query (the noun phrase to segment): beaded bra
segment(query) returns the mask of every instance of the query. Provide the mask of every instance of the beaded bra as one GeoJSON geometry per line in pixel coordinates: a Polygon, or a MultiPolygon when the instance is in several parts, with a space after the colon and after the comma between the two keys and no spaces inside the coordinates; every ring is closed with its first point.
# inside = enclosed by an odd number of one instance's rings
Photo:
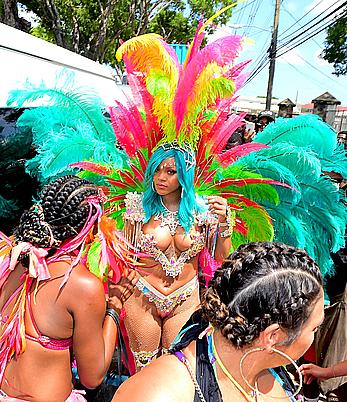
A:
{"type": "MultiPolygon", "coordinates": [[[[181,273],[185,263],[195,256],[206,247],[207,243],[208,231],[207,226],[216,225],[217,220],[210,212],[195,214],[195,224],[202,228],[202,232],[196,231],[193,226],[189,234],[192,241],[191,246],[186,250],[182,252],[177,256],[175,252],[169,256],[162,250],[157,247],[157,242],[154,234],[147,234],[143,232],[142,227],[145,216],[142,201],[142,195],[135,192],[133,193],[126,193],[125,202],[126,209],[123,215],[124,219],[130,222],[134,227],[134,233],[130,236],[125,232],[126,238],[130,241],[137,250],[149,255],[161,265],[167,276],[176,277],[181,273]]],[[[166,217],[165,212],[162,212],[153,218],[161,222],[160,227],[168,226],[171,234],[174,235],[172,228],[174,226],[172,221],[174,218],[166,217]]]]}

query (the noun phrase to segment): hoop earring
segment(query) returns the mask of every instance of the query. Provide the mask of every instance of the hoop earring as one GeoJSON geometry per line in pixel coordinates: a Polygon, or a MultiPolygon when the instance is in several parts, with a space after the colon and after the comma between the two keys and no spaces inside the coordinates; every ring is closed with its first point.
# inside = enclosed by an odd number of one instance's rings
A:
{"type": "Polygon", "coordinates": [[[153,192],[157,193],[156,192],[154,185],[154,183],[153,180],[151,186],[152,184],[152,188],[153,192]]]}
{"type": "Polygon", "coordinates": [[[264,351],[266,348],[258,347],[260,348],[255,348],[248,351],[243,355],[240,361],[239,366],[241,376],[243,380],[247,385],[254,393],[262,396],[266,396],[267,398],[280,399],[289,399],[294,397],[298,395],[302,387],[303,383],[303,378],[298,366],[294,360],[289,356],[285,353],[275,348],[271,347],[271,351],[280,355],[285,358],[289,360],[294,367],[298,374],[299,378],[299,385],[296,391],[292,395],[282,396],[284,397],[278,396],[273,396],[267,395],[258,390],[256,382],[254,388],[245,377],[243,369],[243,363],[247,356],[253,353],[260,351],[264,351]]]}

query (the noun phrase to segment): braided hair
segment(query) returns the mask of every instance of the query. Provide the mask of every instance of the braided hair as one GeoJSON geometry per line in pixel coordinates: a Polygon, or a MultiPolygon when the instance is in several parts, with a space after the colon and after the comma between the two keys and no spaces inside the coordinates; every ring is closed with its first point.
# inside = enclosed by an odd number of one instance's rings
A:
{"type": "Polygon", "coordinates": [[[311,314],[314,304],[322,289],[322,278],[318,267],[311,257],[303,250],[280,243],[264,243],[256,242],[240,246],[223,264],[216,272],[203,297],[202,308],[204,316],[212,325],[220,330],[223,336],[229,340],[234,346],[239,347],[251,344],[270,324],[277,323],[289,335],[286,344],[292,343],[300,333],[302,327],[311,314]]]}
{"type": "Polygon", "coordinates": [[[45,248],[52,247],[52,239],[56,245],[65,240],[78,234],[86,222],[90,213],[90,205],[86,200],[89,196],[98,195],[98,187],[89,181],[71,175],[67,175],[59,178],[46,186],[42,193],[40,203],[32,207],[21,216],[20,222],[14,231],[14,238],[16,243],[23,242],[28,242],[34,245],[45,248]]]}

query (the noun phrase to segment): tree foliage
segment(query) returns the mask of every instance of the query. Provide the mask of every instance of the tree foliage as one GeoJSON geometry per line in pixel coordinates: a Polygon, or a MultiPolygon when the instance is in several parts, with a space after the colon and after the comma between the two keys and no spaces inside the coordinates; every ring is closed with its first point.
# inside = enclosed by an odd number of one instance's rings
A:
{"type": "MultiPolygon", "coordinates": [[[[134,36],[150,32],[154,32],[163,36],[170,43],[188,43],[192,38],[200,18],[207,19],[222,7],[235,3],[235,0],[97,0],[20,0],[19,4],[23,4],[28,10],[33,12],[38,16],[39,22],[38,26],[33,27],[31,31],[34,35],[97,61],[115,64],[115,52],[121,40],[126,40],[134,36]]],[[[232,10],[228,10],[213,21],[216,25],[225,23],[231,18],[232,10]]],[[[14,0],[0,0],[5,2],[14,0]]]]}
{"type": "Polygon", "coordinates": [[[338,76],[347,74],[347,6],[344,11],[343,16],[337,19],[335,23],[330,27],[329,26],[325,44],[325,48],[323,52],[323,58],[334,66],[334,74],[338,76]]]}

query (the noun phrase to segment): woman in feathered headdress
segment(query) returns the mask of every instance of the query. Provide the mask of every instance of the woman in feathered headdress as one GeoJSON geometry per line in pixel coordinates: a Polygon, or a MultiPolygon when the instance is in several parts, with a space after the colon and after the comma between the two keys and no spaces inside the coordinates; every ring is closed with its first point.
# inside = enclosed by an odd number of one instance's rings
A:
{"type": "MultiPolygon", "coordinates": [[[[136,99],[136,105],[129,99],[127,108],[120,104],[109,110],[118,141],[129,157],[129,169],[109,174],[108,181],[112,185],[109,202],[117,205],[118,211],[112,213],[117,220],[121,213],[125,223],[124,232],[126,240],[130,243],[139,257],[139,270],[141,275],[133,295],[125,304],[124,322],[138,371],[168,348],[179,330],[199,304],[198,269],[199,261],[206,276],[211,277],[214,264],[219,263],[230,253],[232,232],[246,234],[245,223],[235,214],[241,207],[232,202],[227,206],[227,198],[233,199],[233,188],[251,183],[272,183],[262,178],[253,176],[239,180],[223,180],[221,160],[228,161],[231,156],[230,152],[218,158],[226,143],[228,130],[233,130],[241,124],[242,116],[227,117],[234,92],[242,80],[241,72],[245,64],[235,66],[234,61],[241,47],[242,39],[236,36],[227,37],[206,46],[203,50],[198,50],[204,37],[203,28],[200,24],[184,65],[180,65],[174,52],[159,36],[154,34],[144,35],[125,42],[118,50],[117,57],[125,62],[129,81],[136,99]]],[[[259,224],[271,239],[272,233],[270,218],[262,208],[245,197],[238,195],[248,206],[258,210],[263,222],[259,224]]],[[[248,150],[265,147],[253,145],[248,150]]],[[[89,165],[77,165],[92,170],[89,165]]]]}

